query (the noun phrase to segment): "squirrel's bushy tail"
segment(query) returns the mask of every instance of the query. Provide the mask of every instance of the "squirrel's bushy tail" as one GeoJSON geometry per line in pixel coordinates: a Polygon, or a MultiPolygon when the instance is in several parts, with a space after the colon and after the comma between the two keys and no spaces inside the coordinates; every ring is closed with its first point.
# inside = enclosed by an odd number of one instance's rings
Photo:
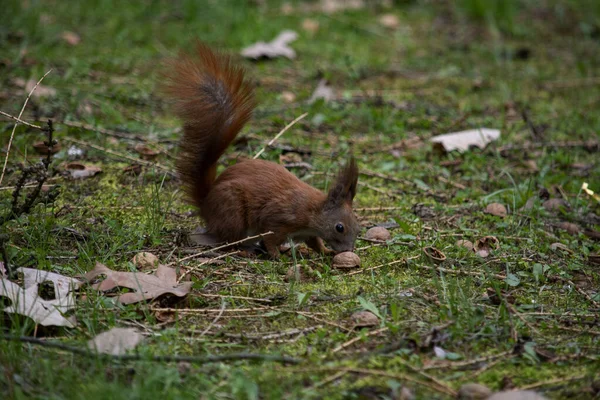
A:
{"type": "Polygon", "coordinates": [[[252,88],[245,78],[243,69],[232,64],[229,56],[213,52],[208,46],[198,41],[195,54],[180,53],[178,57],[167,62],[162,90],[165,95],[173,104],[176,115],[182,119],[184,124],[184,132],[181,140],[177,168],[185,187],[185,191],[197,206],[201,206],[203,201],[209,192],[216,178],[217,161],[251,116],[255,103],[252,88]]]}

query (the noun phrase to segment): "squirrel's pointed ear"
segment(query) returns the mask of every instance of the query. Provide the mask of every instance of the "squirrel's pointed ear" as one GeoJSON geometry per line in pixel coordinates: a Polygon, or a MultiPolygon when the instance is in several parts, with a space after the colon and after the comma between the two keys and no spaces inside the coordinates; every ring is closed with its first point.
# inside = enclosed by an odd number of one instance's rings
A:
{"type": "Polygon", "coordinates": [[[347,164],[340,172],[336,180],[328,193],[326,204],[326,208],[335,208],[340,206],[344,203],[351,205],[357,191],[358,171],[357,165],[354,158],[352,156],[347,164]]]}

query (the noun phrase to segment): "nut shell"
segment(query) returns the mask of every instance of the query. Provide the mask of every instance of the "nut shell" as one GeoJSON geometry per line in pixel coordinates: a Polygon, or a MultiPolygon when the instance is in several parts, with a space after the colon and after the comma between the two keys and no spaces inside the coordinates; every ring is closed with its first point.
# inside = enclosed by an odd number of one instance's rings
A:
{"type": "Polygon", "coordinates": [[[391,234],[390,233],[386,228],[382,227],[376,227],[378,226],[370,228],[366,233],[365,236],[368,239],[373,240],[386,241],[390,239],[391,238],[391,234]]]}
{"type": "Polygon", "coordinates": [[[361,263],[359,256],[352,252],[344,252],[338,254],[334,256],[333,261],[333,267],[342,269],[349,268],[353,268],[360,267],[361,263]]]}

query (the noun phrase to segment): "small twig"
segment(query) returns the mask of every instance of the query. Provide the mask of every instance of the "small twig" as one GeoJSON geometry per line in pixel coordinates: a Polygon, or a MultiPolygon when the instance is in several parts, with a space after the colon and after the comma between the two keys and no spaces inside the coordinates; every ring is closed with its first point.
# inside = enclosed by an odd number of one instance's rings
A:
{"type": "MultiPolygon", "coordinates": [[[[6,168],[9,156],[12,143],[16,129],[18,123],[14,125],[9,141],[7,148],[6,156],[0,177],[0,184],[2,183],[6,168]]],[[[17,118],[20,120],[22,116],[28,102],[31,96],[38,86],[43,80],[52,70],[52,69],[46,72],[34,86],[29,93],[17,118]]]]}
{"type": "Polygon", "coordinates": [[[11,115],[7,113],[0,110],[0,114],[10,118],[16,121],[17,122],[35,129],[42,130],[43,132],[44,128],[43,127],[27,122],[21,119],[11,115]]]}
{"type": "Polygon", "coordinates": [[[380,334],[389,330],[389,328],[385,327],[372,331],[371,331],[363,335],[360,335],[352,339],[345,342],[333,349],[332,353],[336,353],[363,339],[364,338],[380,334]]]}
{"type": "Polygon", "coordinates": [[[346,275],[354,275],[366,272],[371,271],[385,267],[401,263],[404,263],[409,260],[418,258],[421,256],[413,256],[411,257],[403,258],[399,260],[397,260],[387,263],[382,264],[372,267],[364,269],[360,269],[360,270],[349,273],[346,275]]]}
{"type": "Polygon", "coordinates": [[[308,113],[304,113],[298,117],[286,126],[265,146],[253,157],[253,159],[257,159],[265,150],[266,148],[270,146],[284,133],[295,124],[302,119],[308,115],[308,113]]]}
{"type": "Polygon", "coordinates": [[[275,234],[271,231],[267,231],[269,232],[262,233],[254,236],[250,236],[240,240],[222,245],[208,250],[202,251],[198,253],[185,257],[173,262],[166,265],[171,266],[177,263],[180,263],[184,261],[198,257],[207,253],[212,252],[226,248],[255,239],[262,238],[265,236],[275,234]]]}
{"type": "Polygon", "coordinates": [[[130,134],[118,132],[116,131],[98,127],[92,125],[74,121],[62,121],[61,124],[68,126],[101,133],[105,135],[126,139],[138,141],[145,141],[139,137],[130,134]]]}
{"type": "Polygon", "coordinates": [[[70,142],[76,143],[80,145],[92,148],[120,158],[126,159],[137,164],[139,164],[151,167],[155,167],[160,169],[164,171],[173,176],[177,175],[171,170],[171,169],[161,164],[147,161],[139,159],[107,149],[102,147],[73,138],[69,137],[64,137],[63,139],[70,142]]]}
{"type": "Polygon", "coordinates": [[[80,347],[69,346],[62,343],[51,341],[47,341],[32,337],[9,335],[0,335],[0,339],[10,341],[14,341],[32,344],[50,348],[54,348],[81,355],[86,357],[107,359],[111,360],[128,361],[176,362],[187,362],[197,364],[203,364],[229,361],[248,360],[277,362],[291,364],[298,364],[302,360],[285,356],[281,356],[264,354],[242,353],[235,353],[213,356],[147,356],[139,354],[126,354],[116,355],[99,353],[80,347]]]}
{"type": "Polygon", "coordinates": [[[244,300],[270,303],[273,301],[272,300],[261,298],[257,298],[244,296],[226,295],[211,294],[203,293],[198,293],[200,294],[195,294],[196,296],[210,298],[226,298],[244,300]]]}
{"type": "Polygon", "coordinates": [[[179,278],[177,282],[179,283],[188,275],[199,270],[203,265],[209,264],[217,260],[231,256],[239,253],[239,251],[235,251],[229,253],[223,254],[205,261],[201,263],[196,266],[185,271],[179,278]]]}
{"type": "Polygon", "coordinates": [[[219,313],[207,327],[199,336],[200,338],[204,336],[220,318],[225,310],[226,304],[225,300],[222,300],[222,304],[221,309],[219,313]]]}
{"type": "Polygon", "coordinates": [[[354,208],[355,213],[356,212],[375,211],[389,211],[402,210],[407,208],[405,207],[366,207],[364,208],[354,208]]]}
{"type": "Polygon", "coordinates": [[[419,380],[409,375],[397,373],[391,373],[386,371],[362,368],[332,368],[329,370],[345,371],[355,373],[360,373],[370,375],[382,376],[399,380],[400,381],[406,380],[420,385],[425,386],[435,391],[439,392],[455,397],[457,396],[457,392],[453,389],[446,386],[440,386],[434,382],[431,383],[424,381],[419,380]]]}
{"type": "Polygon", "coordinates": [[[558,383],[563,383],[572,381],[585,379],[589,377],[585,375],[578,375],[576,376],[568,377],[551,379],[546,381],[539,382],[532,384],[523,386],[514,390],[529,390],[548,385],[552,385],[558,383]]]}

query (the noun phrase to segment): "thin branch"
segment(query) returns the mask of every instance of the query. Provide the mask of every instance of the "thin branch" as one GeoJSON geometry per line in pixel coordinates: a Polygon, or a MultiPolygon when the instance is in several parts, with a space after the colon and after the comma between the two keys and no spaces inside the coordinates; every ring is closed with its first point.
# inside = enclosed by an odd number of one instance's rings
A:
{"type": "Polygon", "coordinates": [[[298,117],[286,126],[265,146],[253,157],[253,159],[257,159],[265,150],[266,148],[270,146],[281,136],[290,128],[299,121],[308,115],[308,113],[304,113],[298,117]]]}
{"type": "Polygon", "coordinates": [[[68,137],[64,137],[63,140],[64,140],[84,146],[92,148],[106,153],[120,158],[126,159],[137,164],[158,168],[164,171],[173,176],[177,175],[170,169],[162,164],[150,162],[132,157],[89,143],[74,138],[68,137]]]}
{"type": "Polygon", "coordinates": [[[255,239],[262,238],[265,236],[275,234],[271,231],[267,231],[269,232],[262,233],[254,236],[250,236],[235,242],[229,243],[204,251],[185,257],[173,262],[166,265],[171,266],[177,263],[180,263],[184,261],[198,257],[207,253],[212,252],[226,248],[249,241],[255,239]]]}
{"type": "Polygon", "coordinates": [[[32,337],[9,335],[0,335],[1,340],[13,341],[38,345],[43,347],[59,349],[72,353],[92,358],[101,358],[110,360],[129,361],[175,362],[187,362],[197,364],[203,364],[229,361],[250,360],[270,362],[277,362],[291,364],[297,364],[301,362],[300,359],[284,356],[264,354],[244,353],[235,353],[212,356],[171,356],[167,355],[157,356],[148,356],[137,354],[127,354],[117,355],[97,353],[81,347],[70,346],[65,344],[53,341],[47,341],[32,337]]]}
{"type": "Polygon", "coordinates": [[[43,131],[44,129],[43,127],[33,124],[32,124],[21,119],[11,115],[7,113],[0,110],[0,114],[10,118],[21,124],[43,131]]]}
{"type": "MultiPolygon", "coordinates": [[[[6,156],[0,177],[0,184],[2,183],[6,168],[15,131],[18,124],[15,124],[11,133],[10,139],[7,147],[6,156]]],[[[20,120],[28,102],[31,96],[38,86],[43,80],[52,70],[52,69],[46,72],[34,86],[28,95],[19,114],[17,118],[20,120]]]]}

